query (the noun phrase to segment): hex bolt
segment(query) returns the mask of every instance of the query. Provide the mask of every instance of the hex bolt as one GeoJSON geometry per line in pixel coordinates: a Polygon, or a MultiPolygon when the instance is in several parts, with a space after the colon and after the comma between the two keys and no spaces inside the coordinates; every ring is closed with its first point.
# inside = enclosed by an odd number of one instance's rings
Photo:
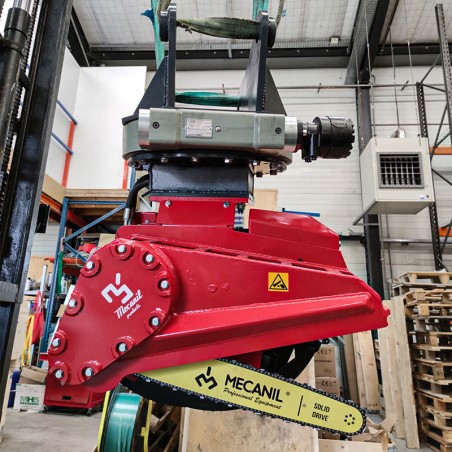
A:
{"type": "Polygon", "coordinates": [[[224,208],[228,208],[230,205],[230,203],[228,202],[224,202],[223,206],[224,208]]]}
{"type": "Polygon", "coordinates": [[[165,205],[167,208],[171,206],[172,202],[171,204],[171,201],[167,200],[166,202],[165,200],[165,205]]]}
{"type": "Polygon", "coordinates": [[[68,303],[69,308],[73,308],[72,309],[76,307],[77,305],[77,301],[74,299],[70,299],[70,301],[68,303]]]}
{"type": "Polygon", "coordinates": [[[52,345],[52,346],[56,348],[60,346],[61,344],[61,340],[59,338],[55,338],[54,340],[53,338],[52,345]]]}
{"type": "Polygon", "coordinates": [[[83,373],[84,373],[85,376],[89,378],[93,376],[94,372],[94,370],[92,368],[88,367],[89,368],[85,368],[83,373]]]}
{"type": "Polygon", "coordinates": [[[86,266],[88,270],[92,270],[94,267],[94,262],[90,261],[88,262],[87,262],[86,266]]]}
{"type": "Polygon", "coordinates": [[[125,353],[128,349],[127,344],[126,344],[122,342],[118,344],[117,349],[120,353],[125,353]]]}
{"type": "Polygon", "coordinates": [[[64,376],[64,372],[62,370],[58,369],[54,374],[57,379],[62,379],[64,376]]]}
{"type": "Polygon", "coordinates": [[[165,290],[169,288],[169,281],[167,280],[162,280],[160,283],[160,288],[163,290],[165,290]]]}
{"type": "Polygon", "coordinates": [[[125,245],[121,244],[122,245],[119,245],[117,249],[119,253],[123,254],[124,253],[125,253],[127,249],[125,245]]]}
{"type": "Polygon", "coordinates": [[[221,132],[221,127],[220,126],[216,126],[215,128],[215,132],[221,132]]]}
{"type": "Polygon", "coordinates": [[[145,257],[145,261],[146,263],[150,263],[154,262],[154,256],[151,254],[147,254],[145,257]]]}
{"type": "Polygon", "coordinates": [[[157,317],[152,317],[150,322],[153,327],[158,327],[160,324],[160,319],[157,317]]]}

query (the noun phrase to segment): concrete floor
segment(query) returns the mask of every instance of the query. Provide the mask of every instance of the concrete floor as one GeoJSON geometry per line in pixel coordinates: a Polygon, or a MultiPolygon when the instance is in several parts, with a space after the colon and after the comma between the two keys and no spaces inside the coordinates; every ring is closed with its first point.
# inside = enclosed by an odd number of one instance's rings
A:
{"type": "Polygon", "coordinates": [[[9,408],[7,412],[2,441],[0,445],[0,450],[7,452],[92,452],[97,444],[97,435],[101,417],[101,413],[97,411],[89,417],[84,414],[76,414],[65,412],[58,412],[40,413],[32,411],[19,411],[9,408]]]}

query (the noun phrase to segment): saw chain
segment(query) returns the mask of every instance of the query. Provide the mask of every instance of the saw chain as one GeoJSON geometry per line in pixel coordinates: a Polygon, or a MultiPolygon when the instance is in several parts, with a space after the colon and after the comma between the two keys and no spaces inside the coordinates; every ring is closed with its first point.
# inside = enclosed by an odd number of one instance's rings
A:
{"type": "Polygon", "coordinates": [[[225,404],[229,407],[242,409],[307,426],[349,436],[357,435],[364,430],[366,423],[365,413],[357,404],[297,382],[238,362],[224,359],[218,359],[150,371],[134,375],[146,382],[152,382],[217,403],[225,404]]]}

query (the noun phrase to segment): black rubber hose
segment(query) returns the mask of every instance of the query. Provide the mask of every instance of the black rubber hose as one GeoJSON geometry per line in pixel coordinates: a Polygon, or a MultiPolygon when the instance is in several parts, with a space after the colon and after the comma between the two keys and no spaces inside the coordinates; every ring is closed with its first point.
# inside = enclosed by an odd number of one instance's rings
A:
{"type": "Polygon", "coordinates": [[[134,203],[136,200],[139,191],[147,186],[149,182],[149,175],[145,175],[143,176],[137,180],[133,187],[130,191],[127,199],[125,208],[132,209],[134,208],[134,203]]]}

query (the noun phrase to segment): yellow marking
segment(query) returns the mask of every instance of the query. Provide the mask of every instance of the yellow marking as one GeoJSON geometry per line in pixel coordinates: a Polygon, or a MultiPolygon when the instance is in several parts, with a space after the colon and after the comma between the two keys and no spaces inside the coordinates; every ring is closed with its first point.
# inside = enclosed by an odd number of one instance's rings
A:
{"type": "Polygon", "coordinates": [[[268,291],[289,292],[289,273],[283,273],[269,272],[268,275],[268,291]]]}
{"type": "Polygon", "coordinates": [[[178,388],[258,411],[271,415],[281,416],[286,419],[311,424],[315,426],[337,430],[349,435],[356,434],[361,428],[364,422],[361,412],[357,408],[323,394],[317,393],[305,388],[254,370],[217,360],[207,361],[145,372],[143,375],[178,388]]]}

